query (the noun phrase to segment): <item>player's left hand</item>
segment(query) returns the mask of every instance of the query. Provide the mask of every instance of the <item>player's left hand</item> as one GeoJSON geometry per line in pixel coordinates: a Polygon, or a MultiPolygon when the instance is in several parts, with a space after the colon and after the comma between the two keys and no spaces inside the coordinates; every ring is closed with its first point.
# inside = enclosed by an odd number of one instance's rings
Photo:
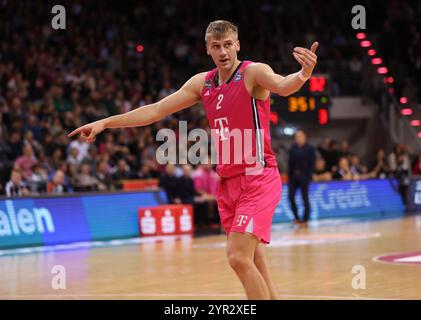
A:
{"type": "Polygon", "coordinates": [[[319,43],[315,41],[312,45],[310,50],[305,48],[299,47],[294,48],[293,57],[300,63],[302,67],[302,75],[307,78],[311,76],[313,70],[317,63],[317,58],[316,51],[318,47],[319,43]]]}

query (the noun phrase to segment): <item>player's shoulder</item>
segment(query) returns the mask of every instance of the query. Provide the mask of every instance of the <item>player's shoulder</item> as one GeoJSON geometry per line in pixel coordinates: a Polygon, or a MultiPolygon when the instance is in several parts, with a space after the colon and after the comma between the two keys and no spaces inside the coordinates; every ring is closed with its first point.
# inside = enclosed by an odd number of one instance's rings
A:
{"type": "Polygon", "coordinates": [[[191,81],[198,82],[204,82],[204,81],[206,78],[207,72],[200,72],[196,74],[190,78],[191,81]]]}
{"type": "Polygon", "coordinates": [[[260,62],[250,62],[252,63],[248,64],[245,70],[245,72],[249,73],[253,73],[264,72],[272,70],[272,69],[268,64],[260,62]]]}
{"type": "Polygon", "coordinates": [[[207,72],[201,72],[194,75],[185,83],[185,87],[193,88],[198,90],[202,88],[204,84],[206,77],[207,72]]]}

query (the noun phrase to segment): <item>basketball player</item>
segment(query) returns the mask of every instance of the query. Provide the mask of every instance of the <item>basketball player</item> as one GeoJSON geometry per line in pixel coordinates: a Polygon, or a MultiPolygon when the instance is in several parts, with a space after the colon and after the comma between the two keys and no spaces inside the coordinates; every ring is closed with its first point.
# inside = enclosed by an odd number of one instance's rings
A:
{"type": "Polygon", "coordinates": [[[254,164],[244,163],[224,163],[218,158],[217,172],[221,178],[218,183],[218,207],[221,220],[227,234],[227,256],[229,264],[241,281],[248,299],[279,299],[279,294],[269,271],[263,248],[270,240],[270,232],[274,211],[281,198],[281,181],[275,156],[272,150],[269,131],[270,97],[271,92],[285,97],[299,90],[312,73],[317,61],[316,50],[318,46],[317,41],[309,49],[298,47],[294,49],[293,56],[302,67],[300,71],[285,77],[277,74],[266,64],[239,60],[237,54],[240,50],[237,27],[228,21],[219,20],[210,23],[205,34],[207,54],[211,56],[217,68],[207,72],[202,72],[192,77],[176,92],[155,103],[141,107],[126,113],[109,117],[84,125],[70,133],[69,137],[79,133],[89,143],[95,142],[95,136],[105,129],[144,126],[154,123],[171,114],[196,104],[202,99],[211,129],[219,135],[219,142],[226,141],[229,133],[232,129],[253,129],[254,153],[257,159],[254,164]],[[246,174],[250,167],[261,168],[259,174],[246,174]]]}

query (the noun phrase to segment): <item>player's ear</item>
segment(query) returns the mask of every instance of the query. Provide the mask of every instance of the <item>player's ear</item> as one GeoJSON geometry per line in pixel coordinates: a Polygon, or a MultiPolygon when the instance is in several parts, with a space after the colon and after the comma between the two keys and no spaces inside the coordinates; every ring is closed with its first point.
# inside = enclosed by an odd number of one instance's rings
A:
{"type": "Polygon", "coordinates": [[[236,42],[236,51],[239,52],[240,50],[240,42],[238,39],[236,42]]]}

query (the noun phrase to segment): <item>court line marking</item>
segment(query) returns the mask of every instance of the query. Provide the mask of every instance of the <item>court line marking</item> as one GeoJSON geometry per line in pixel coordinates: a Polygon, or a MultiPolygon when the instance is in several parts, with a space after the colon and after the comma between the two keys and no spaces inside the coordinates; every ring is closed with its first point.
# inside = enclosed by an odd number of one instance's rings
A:
{"type": "Polygon", "coordinates": [[[194,237],[191,235],[167,235],[167,236],[141,237],[129,238],[125,239],[103,240],[76,242],[66,244],[62,244],[43,246],[28,247],[5,249],[0,250],[0,257],[15,255],[22,255],[38,253],[44,253],[69,251],[85,249],[104,248],[137,244],[151,244],[172,242],[180,240],[185,241],[191,241],[194,237]]]}
{"type": "Polygon", "coordinates": [[[381,254],[376,256],[372,258],[372,261],[383,264],[387,265],[406,266],[418,266],[419,268],[419,264],[414,264],[403,262],[396,262],[394,261],[392,262],[380,260],[381,257],[386,256],[398,255],[399,254],[406,253],[417,252],[417,250],[413,251],[403,251],[388,253],[381,254]]]}
{"type": "MultiPolygon", "coordinates": [[[[114,297],[114,299],[128,297],[150,297],[148,298],[171,297],[175,299],[182,297],[239,297],[246,298],[245,294],[232,293],[234,294],[212,293],[132,293],[100,294],[73,294],[51,294],[29,295],[0,296],[0,299],[31,299],[62,298],[67,299],[71,298],[78,299],[97,297],[99,298],[114,297]]],[[[363,297],[351,296],[334,296],[312,295],[302,295],[280,294],[281,298],[310,299],[324,299],[341,300],[339,299],[348,300],[403,300],[398,298],[363,297]]]]}

